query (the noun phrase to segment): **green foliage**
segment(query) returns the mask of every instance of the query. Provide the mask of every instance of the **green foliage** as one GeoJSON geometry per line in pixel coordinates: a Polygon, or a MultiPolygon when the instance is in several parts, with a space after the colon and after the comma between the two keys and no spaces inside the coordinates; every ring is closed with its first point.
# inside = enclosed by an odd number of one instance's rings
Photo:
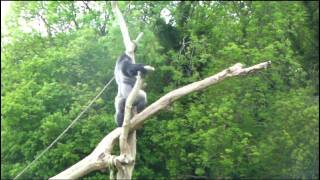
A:
{"type": "MultiPolygon", "coordinates": [[[[184,97],[148,120],[144,127],[138,131],[137,159],[134,174],[135,179],[186,179],[197,176],[212,179],[319,179],[319,76],[319,2],[261,2],[193,1],[187,2],[120,2],[119,5],[128,23],[131,38],[135,38],[139,32],[143,31],[144,35],[138,48],[137,61],[156,67],[156,71],[148,75],[146,80],[149,103],[153,102],[166,93],[181,86],[210,76],[238,62],[248,66],[269,60],[273,61],[270,69],[249,76],[230,79],[202,91],[184,97]],[[168,22],[160,15],[164,9],[170,11],[171,18],[168,22]]],[[[105,2],[72,2],[67,1],[33,2],[13,2],[6,22],[8,34],[1,34],[1,179],[12,179],[62,132],[113,75],[113,67],[118,56],[123,52],[124,46],[119,28],[112,13],[110,4],[105,2]],[[26,31],[28,25],[21,26],[22,21],[30,23],[37,21],[43,24],[43,29],[29,26],[31,30],[26,31]]],[[[113,100],[116,94],[116,87],[113,83],[85,115],[62,139],[23,175],[24,179],[40,178],[46,179],[65,169],[89,154],[103,137],[115,127],[113,100]]],[[[105,179],[109,175],[101,172],[92,172],[83,179],[105,179]]]]}

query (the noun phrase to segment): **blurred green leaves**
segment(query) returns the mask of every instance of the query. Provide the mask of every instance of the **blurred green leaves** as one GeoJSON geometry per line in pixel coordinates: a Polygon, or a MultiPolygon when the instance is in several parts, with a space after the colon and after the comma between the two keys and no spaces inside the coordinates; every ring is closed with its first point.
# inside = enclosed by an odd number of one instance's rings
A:
{"type": "MultiPolygon", "coordinates": [[[[120,7],[128,24],[131,38],[135,38],[139,32],[144,32],[136,57],[138,63],[150,64],[156,68],[155,72],[149,74],[146,79],[149,105],[166,93],[181,86],[210,76],[238,62],[249,66],[265,61],[272,60],[272,67],[253,75],[226,80],[203,91],[188,95],[148,120],[143,128],[138,131],[137,159],[134,174],[135,179],[185,179],[193,176],[206,177],[210,179],[228,178],[273,179],[319,179],[319,88],[319,33],[318,2],[227,2],[195,1],[193,2],[120,2],[120,7]],[[167,24],[160,12],[165,8],[170,11],[172,18],[167,24]]],[[[11,40],[5,43],[1,37],[1,179],[9,179],[15,176],[61,133],[112,76],[115,62],[124,49],[120,31],[111,11],[110,4],[105,2],[65,2],[61,1],[43,2],[12,2],[12,10],[7,22],[9,34],[3,36],[11,40]],[[21,24],[21,19],[30,23],[37,21],[45,23],[42,30],[39,26],[33,27],[31,32],[25,32],[21,24]]],[[[116,87],[113,83],[102,96],[72,129],[25,174],[23,178],[39,178],[46,179],[65,169],[89,154],[101,139],[115,127],[113,100],[116,94],[116,87]]],[[[93,172],[84,179],[105,179],[109,175],[101,172],[93,172]]]]}

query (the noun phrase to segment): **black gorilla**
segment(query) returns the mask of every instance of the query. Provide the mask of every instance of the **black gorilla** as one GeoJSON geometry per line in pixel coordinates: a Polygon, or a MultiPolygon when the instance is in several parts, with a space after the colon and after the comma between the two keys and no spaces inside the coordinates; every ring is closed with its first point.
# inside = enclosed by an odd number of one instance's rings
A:
{"type": "MultiPolygon", "coordinates": [[[[132,60],[125,52],[123,55],[119,57],[116,63],[114,74],[115,76],[116,82],[118,86],[118,91],[117,95],[115,99],[115,106],[116,112],[115,117],[118,127],[121,127],[123,123],[124,117],[124,113],[126,100],[130,93],[136,81],[136,77],[135,77],[138,73],[139,70],[143,76],[147,71],[144,64],[134,64],[133,65],[132,60]]],[[[140,90],[138,96],[132,106],[137,108],[136,109],[138,113],[142,111],[145,107],[147,103],[147,97],[146,93],[142,90],[140,90]]]]}

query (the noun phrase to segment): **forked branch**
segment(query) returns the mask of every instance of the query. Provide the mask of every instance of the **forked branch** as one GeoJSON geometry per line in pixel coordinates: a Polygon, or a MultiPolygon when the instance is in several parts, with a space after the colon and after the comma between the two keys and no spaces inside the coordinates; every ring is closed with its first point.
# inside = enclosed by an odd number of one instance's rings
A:
{"type": "MultiPolygon", "coordinates": [[[[267,61],[247,68],[243,68],[242,64],[238,63],[216,74],[204,79],[187,85],[172,91],[163,96],[140,113],[134,116],[131,120],[130,127],[130,131],[134,131],[139,127],[143,125],[147,118],[153,115],[183,96],[184,96],[190,93],[202,90],[219,82],[220,82],[229,77],[245,75],[264,69],[265,69],[271,65],[271,61],[267,61]]],[[[106,136],[102,140],[91,154],[82,160],[66,170],[55,176],[51,179],[74,179],[79,178],[92,171],[100,169],[105,169],[108,163],[112,162],[115,164],[121,162],[120,157],[116,157],[111,155],[112,149],[114,144],[119,137],[121,133],[121,128],[116,128],[106,136]]]]}

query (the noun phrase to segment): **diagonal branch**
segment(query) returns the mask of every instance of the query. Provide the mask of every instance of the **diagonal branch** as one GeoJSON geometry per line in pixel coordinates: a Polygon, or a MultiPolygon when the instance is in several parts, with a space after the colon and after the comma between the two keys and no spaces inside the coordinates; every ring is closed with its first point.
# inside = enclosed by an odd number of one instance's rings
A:
{"type": "Polygon", "coordinates": [[[103,138],[90,155],[87,156],[83,159],[67,169],[53,177],[49,178],[52,179],[77,179],[95,170],[105,169],[108,165],[108,161],[113,161],[111,160],[115,159],[111,154],[113,147],[121,132],[121,128],[116,128],[106,136],[103,138]]]}
{"type": "Polygon", "coordinates": [[[113,12],[115,15],[117,17],[121,32],[122,32],[123,40],[125,47],[127,51],[132,52],[134,51],[134,47],[132,47],[132,43],[130,37],[126,23],[123,17],[121,12],[118,7],[118,5],[116,1],[112,1],[111,4],[112,4],[112,8],[113,12]]]}
{"type": "MultiPolygon", "coordinates": [[[[163,96],[140,113],[134,116],[131,120],[131,125],[130,131],[134,131],[144,123],[148,118],[175,101],[181,97],[193,92],[199,91],[220,82],[229,77],[245,75],[264,69],[265,69],[271,65],[271,61],[267,61],[247,68],[242,68],[242,64],[238,63],[233,66],[226,69],[214,75],[204,79],[187,85],[172,91],[163,96]]],[[[92,171],[106,168],[106,164],[111,163],[115,164],[123,160],[119,157],[111,156],[111,152],[114,144],[119,137],[121,133],[121,128],[116,128],[106,136],[102,140],[91,154],[66,170],[55,176],[49,179],[74,179],[79,178],[92,171]]]]}
{"type": "Polygon", "coordinates": [[[267,67],[271,65],[271,61],[267,61],[269,62],[265,62],[246,68],[242,69],[243,65],[240,63],[238,63],[233,66],[226,69],[220,72],[215,75],[211,76],[200,81],[195,82],[182,87],[168,93],[152,104],[145,109],[140,113],[135,116],[131,119],[131,129],[136,129],[143,124],[144,121],[149,117],[178,99],[183,96],[192,92],[198,91],[204,89],[221,81],[229,77],[242,75],[246,75],[262,69],[266,69],[267,67]]]}
{"type": "MultiPolygon", "coordinates": [[[[130,127],[130,120],[132,116],[131,110],[132,112],[132,106],[143,84],[143,80],[139,74],[137,77],[137,78],[136,82],[133,88],[126,101],[125,107],[125,111],[124,121],[122,127],[123,131],[121,135],[120,142],[120,146],[122,145],[126,146],[127,144],[127,138],[129,133],[130,127]]],[[[126,154],[129,149],[129,148],[120,147],[121,154],[126,154]]]]}

